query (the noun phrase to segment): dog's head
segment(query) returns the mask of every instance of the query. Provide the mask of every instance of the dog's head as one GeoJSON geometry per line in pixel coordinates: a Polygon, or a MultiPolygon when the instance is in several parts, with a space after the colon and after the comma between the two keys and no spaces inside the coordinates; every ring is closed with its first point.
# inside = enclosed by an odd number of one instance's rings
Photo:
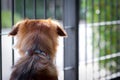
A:
{"type": "Polygon", "coordinates": [[[32,48],[36,48],[35,47],[40,49],[49,54],[53,57],[54,57],[56,50],[56,48],[58,43],[58,39],[57,41],[58,36],[65,36],[67,35],[65,31],[63,29],[58,22],[50,19],[43,19],[35,20],[33,19],[29,20],[31,19],[28,19],[21,21],[15,24],[12,30],[12,31],[8,34],[12,36],[17,36],[17,40],[18,38],[16,46],[22,55],[24,55],[24,53],[28,50],[32,48]]]}

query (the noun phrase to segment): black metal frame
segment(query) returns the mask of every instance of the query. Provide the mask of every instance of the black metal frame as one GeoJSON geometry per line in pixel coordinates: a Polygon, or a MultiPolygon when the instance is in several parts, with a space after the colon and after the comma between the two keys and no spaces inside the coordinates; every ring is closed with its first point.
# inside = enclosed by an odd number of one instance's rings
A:
{"type": "MultiPolygon", "coordinates": [[[[14,25],[14,0],[12,0],[12,4],[11,2],[12,6],[11,12],[12,16],[11,14],[12,18],[12,25],[10,26],[14,25]]],[[[12,48],[12,65],[14,65],[14,60],[15,62],[14,57],[15,57],[14,54],[14,50],[12,48]]],[[[12,38],[12,46],[14,43],[14,38],[12,38]]]]}
{"type": "Polygon", "coordinates": [[[68,35],[68,37],[69,38],[65,39],[64,44],[65,42],[64,49],[64,80],[79,80],[79,40],[78,42],[79,38],[79,32],[78,34],[79,30],[78,26],[79,22],[79,0],[63,0],[63,19],[64,25],[68,35]]]}
{"type": "MultiPolygon", "coordinates": [[[[2,35],[0,35],[0,76],[0,80],[2,80],[2,43],[1,45],[2,41],[1,43],[1,37],[2,35]]],[[[2,30],[1,32],[2,27],[2,23],[1,20],[2,22],[1,15],[2,15],[1,12],[1,0],[0,1],[0,34],[1,34],[2,30]]]]}

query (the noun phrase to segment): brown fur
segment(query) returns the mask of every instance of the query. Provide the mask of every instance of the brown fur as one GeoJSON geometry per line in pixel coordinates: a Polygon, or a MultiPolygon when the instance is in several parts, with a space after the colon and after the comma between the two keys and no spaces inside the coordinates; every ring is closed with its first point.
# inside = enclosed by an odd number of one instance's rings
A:
{"type": "Polygon", "coordinates": [[[28,19],[21,21],[17,23],[9,34],[9,35],[16,36],[17,36],[17,42],[16,47],[21,55],[22,56],[20,60],[13,66],[13,72],[12,72],[10,80],[58,80],[58,77],[56,68],[53,62],[55,55],[58,43],[58,36],[66,36],[66,33],[60,26],[56,21],[49,19],[45,20],[45,19],[36,20],[32,19],[28,19]],[[45,56],[39,54],[35,54],[34,50],[33,52],[31,51],[31,53],[33,54],[29,55],[24,54],[28,51],[33,49],[33,48],[37,48],[37,49],[41,50],[50,56],[50,59],[49,59],[45,56]]]}

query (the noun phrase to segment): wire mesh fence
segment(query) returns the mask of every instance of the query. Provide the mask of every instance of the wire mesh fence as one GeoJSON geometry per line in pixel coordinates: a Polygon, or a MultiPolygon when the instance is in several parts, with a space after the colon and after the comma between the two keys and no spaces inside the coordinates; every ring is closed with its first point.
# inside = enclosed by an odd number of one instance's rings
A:
{"type": "MultiPolygon", "coordinates": [[[[80,15],[75,19],[79,19],[79,23],[78,28],[79,34],[75,35],[68,35],[68,37],[74,36],[80,39],[77,40],[79,45],[76,50],[79,50],[79,53],[76,55],[79,55],[79,61],[76,61],[75,65],[76,64],[80,64],[74,66],[78,66],[74,68],[79,68],[79,80],[108,80],[120,77],[120,36],[119,38],[120,30],[120,9],[119,11],[120,5],[120,1],[118,0],[78,0],[80,1],[75,0],[0,0],[1,5],[0,8],[0,15],[1,13],[0,22],[0,54],[0,72],[0,79],[3,80],[8,80],[11,72],[11,66],[14,65],[15,61],[19,58],[15,51],[12,48],[13,43],[14,45],[15,40],[7,36],[8,33],[14,24],[18,21],[27,18],[33,19],[50,18],[57,19],[61,22],[68,25],[73,24],[68,22],[72,22],[74,23],[72,15],[74,15],[75,17],[74,11],[76,11],[75,13],[80,15]],[[70,1],[74,1],[72,2],[80,8],[72,9],[74,8],[69,5],[70,6],[65,6],[64,3],[69,4],[69,2],[70,1]],[[68,13],[69,12],[62,10],[65,8],[65,10],[72,11],[68,13]],[[64,17],[69,15],[69,17],[66,17],[66,22],[64,17]]],[[[64,69],[63,66],[63,62],[65,62],[64,59],[67,62],[69,59],[67,61],[67,57],[64,58],[64,55],[60,53],[63,52],[63,48],[67,50],[68,51],[71,46],[72,42],[71,44],[67,44],[66,48],[64,48],[63,41],[61,38],[60,43],[60,50],[58,50],[58,59],[61,55],[61,60],[57,59],[55,60],[57,60],[56,64],[58,64],[58,68],[60,68],[60,80],[64,80],[64,74],[65,76],[64,70],[69,68],[69,67],[64,69]]],[[[70,31],[73,31],[77,29],[75,28],[71,28],[76,26],[65,26],[65,29],[71,33],[70,31]]],[[[64,53],[64,54],[73,56],[69,53],[64,53]]],[[[71,58],[74,58],[69,60],[77,60],[73,57],[71,58]]],[[[67,75],[66,77],[71,77],[67,75]]]]}
{"type": "Polygon", "coordinates": [[[83,37],[81,36],[80,40],[83,39],[81,43],[79,44],[81,44],[80,48],[85,47],[84,50],[85,51],[80,51],[80,70],[83,69],[84,67],[84,70],[82,72],[80,71],[81,75],[81,80],[109,80],[113,78],[118,77],[120,76],[119,71],[119,42],[120,40],[118,34],[119,36],[119,29],[120,25],[119,20],[120,18],[118,14],[120,13],[120,11],[118,10],[120,3],[118,0],[110,1],[112,0],[81,0],[80,4],[81,4],[80,14],[81,16],[81,20],[80,29],[81,29],[85,30],[80,32],[80,33],[85,35],[83,37]],[[82,56],[84,53],[84,59],[82,56]],[[84,74],[81,73],[83,72],[84,74]],[[82,66],[83,64],[83,67],[82,66]]]}

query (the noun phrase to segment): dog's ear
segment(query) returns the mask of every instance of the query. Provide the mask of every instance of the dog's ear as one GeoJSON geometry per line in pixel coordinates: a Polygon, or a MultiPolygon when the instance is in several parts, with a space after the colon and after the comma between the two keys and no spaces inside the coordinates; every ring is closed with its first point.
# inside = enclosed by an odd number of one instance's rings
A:
{"type": "Polygon", "coordinates": [[[20,22],[16,23],[13,27],[13,28],[9,33],[8,35],[13,36],[14,36],[18,33],[19,27],[22,22],[20,22]]]}
{"type": "Polygon", "coordinates": [[[19,27],[19,25],[15,26],[17,27],[13,27],[13,28],[8,35],[15,36],[17,34],[19,27]]]}
{"type": "Polygon", "coordinates": [[[60,23],[56,20],[47,19],[50,21],[52,21],[53,24],[57,26],[57,34],[60,36],[65,36],[63,37],[67,36],[67,34],[65,30],[61,27],[60,23]]]}
{"type": "Polygon", "coordinates": [[[19,28],[22,23],[27,23],[28,19],[26,19],[18,22],[14,25],[12,30],[10,31],[8,35],[10,36],[14,36],[17,35],[19,28]]]}
{"type": "Polygon", "coordinates": [[[67,36],[67,34],[65,30],[59,26],[57,26],[57,32],[59,36],[67,36]]]}

